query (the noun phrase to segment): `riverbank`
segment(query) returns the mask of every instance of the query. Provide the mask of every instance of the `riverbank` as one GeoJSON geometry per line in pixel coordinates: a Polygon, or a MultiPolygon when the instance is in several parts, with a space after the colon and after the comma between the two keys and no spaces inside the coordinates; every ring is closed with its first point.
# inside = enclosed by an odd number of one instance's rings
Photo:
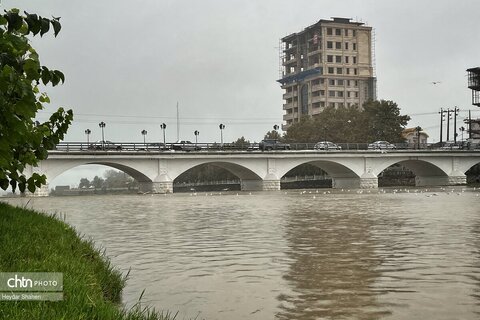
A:
{"type": "Polygon", "coordinates": [[[122,288],[126,285],[127,276],[123,275],[111,265],[107,257],[97,249],[92,241],[83,239],[74,228],[54,216],[49,216],[30,210],[14,207],[0,202],[0,272],[58,272],[63,273],[63,301],[0,301],[0,319],[133,319],[165,320],[171,319],[170,315],[161,313],[138,304],[130,310],[125,310],[120,306],[122,288]]]}

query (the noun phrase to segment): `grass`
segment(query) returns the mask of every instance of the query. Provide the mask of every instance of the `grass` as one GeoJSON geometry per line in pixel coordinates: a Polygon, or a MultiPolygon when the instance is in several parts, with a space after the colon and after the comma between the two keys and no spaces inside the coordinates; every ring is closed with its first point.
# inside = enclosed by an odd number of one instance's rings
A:
{"type": "Polygon", "coordinates": [[[93,242],[82,238],[73,228],[53,215],[49,216],[30,210],[13,207],[4,203],[0,203],[0,272],[62,272],[64,286],[63,290],[64,296],[63,301],[0,301],[0,319],[95,319],[164,320],[173,319],[177,316],[169,313],[161,313],[140,304],[140,300],[132,309],[126,310],[120,305],[121,297],[121,292],[126,283],[127,275],[123,275],[113,267],[107,257],[95,247],[93,242]]]}

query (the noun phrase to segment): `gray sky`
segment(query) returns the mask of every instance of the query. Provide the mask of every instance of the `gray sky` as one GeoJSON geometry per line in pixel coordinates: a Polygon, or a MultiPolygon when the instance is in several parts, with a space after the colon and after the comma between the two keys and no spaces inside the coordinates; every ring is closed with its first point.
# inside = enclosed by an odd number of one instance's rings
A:
{"type": "Polygon", "coordinates": [[[175,0],[114,1],[72,0],[2,0],[2,9],[14,7],[48,17],[61,16],[62,30],[56,40],[51,34],[33,41],[43,65],[65,72],[66,82],[63,86],[45,89],[53,102],[38,119],[45,120],[51,111],[62,105],[73,109],[75,119],[65,141],[86,141],[84,129],[92,129],[91,141],[102,138],[98,123],[104,120],[106,139],[114,141],[142,141],[141,129],[148,130],[147,141],[161,140],[162,134],[159,125],[163,122],[167,124],[167,141],[176,140],[176,105],[178,101],[180,113],[180,139],[194,140],[193,130],[200,130],[199,142],[220,141],[219,123],[225,124],[224,141],[232,141],[242,136],[252,141],[259,141],[275,124],[282,124],[282,90],[276,81],[279,77],[279,39],[320,20],[332,17],[347,17],[365,22],[375,29],[376,67],[379,99],[389,99],[398,103],[403,113],[412,116],[409,126],[422,126],[434,142],[439,140],[439,111],[441,107],[460,107],[459,127],[469,108],[474,110],[473,116],[480,117],[480,108],[471,106],[471,93],[467,87],[466,68],[480,66],[480,34],[478,24],[479,0],[448,1],[444,0],[413,1],[369,0],[330,1],[280,0],[209,0],[197,1],[175,0]],[[441,81],[436,86],[431,81],[441,81]]]}

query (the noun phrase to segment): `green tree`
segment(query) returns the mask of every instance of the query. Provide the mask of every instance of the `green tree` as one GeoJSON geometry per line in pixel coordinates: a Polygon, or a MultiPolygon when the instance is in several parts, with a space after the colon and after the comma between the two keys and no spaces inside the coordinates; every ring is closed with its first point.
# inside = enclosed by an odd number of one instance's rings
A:
{"type": "Polygon", "coordinates": [[[368,123],[367,137],[368,141],[381,140],[385,140],[393,143],[404,142],[404,139],[401,134],[411,117],[407,115],[401,115],[399,107],[395,102],[388,100],[381,100],[379,101],[371,101],[364,104],[364,110],[363,114],[365,123],[368,123]]]}
{"type": "Polygon", "coordinates": [[[46,183],[46,176],[34,173],[29,177],[25,175],[24,170],[28,165],[36,166],[40,160],[46,159],[48,155],[47,150],[53,149],[63,138],[73,118],[72,110],[65,111],[62,107],[53,113],[48,121],[41,123],[34,120],[38,111],[44,109],[44,104],[51,102],[46,93],[40,92],[40,82],[44,85],[50,84],[54,86],[64,81],[64,74],[57,70],[51,70],[40,64],[38,54],[31,45],[27,36],[45,35],[53,27],[54,37],[58,34],[61,28],[58,18],[49,19],[25,12],[22,16],[17,9],[12,9],[0,15],[0,163],[0,187],[4,190],[11,186],[13,191],[18,187],[22,193],[27,189],[32,193],[38,187],[46,183]]]}
{"type": "Polygon", "coordinates": [[[232,142],[233,145],[238,148],[246,148],[250,145],[250,141],[248,140],[243,136],[242,137],[237,139],[236,141],[232,142]]]}
{"type": "Polygon", "coordinates": [[[350,107],[341,107],[337,108],[329,107],[325,108],[322,112],[312,117],[302,117],[299,122],[295,123],[288,128],[285,138],[288,142],[302,142],[313,143],[325,140],[340,143],[364,143],[376,140],[386,140],[393,143],[398,142],[404,142],[401,133],[411,117],[405,115],[401,115],[397,104],[392,101],[383,100],[379,101],[371,101],[365,104],[363,109],[354,106],[350,107]]]}

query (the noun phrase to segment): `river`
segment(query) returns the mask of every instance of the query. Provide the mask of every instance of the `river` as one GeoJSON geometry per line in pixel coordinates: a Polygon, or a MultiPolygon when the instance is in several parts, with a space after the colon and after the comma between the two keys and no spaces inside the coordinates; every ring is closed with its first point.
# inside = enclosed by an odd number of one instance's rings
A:
{"type": "Polygon", "coordinates": [[[115,265],[123,272],[132,271],[122,297],[126,305],[132,306],[145,288],[142,302],[159,310],[179,311],[177,318],[224,319],[479,319],[480,312],[480,189],[461,187],[443,189],[381,189],[377,191],[337,190],[328,189],[269,192],[237,192],[187,194],[55,197],[28,199],[8,199],[9,202],[63,215],[68,223],[102,247],[115,265]]]}

